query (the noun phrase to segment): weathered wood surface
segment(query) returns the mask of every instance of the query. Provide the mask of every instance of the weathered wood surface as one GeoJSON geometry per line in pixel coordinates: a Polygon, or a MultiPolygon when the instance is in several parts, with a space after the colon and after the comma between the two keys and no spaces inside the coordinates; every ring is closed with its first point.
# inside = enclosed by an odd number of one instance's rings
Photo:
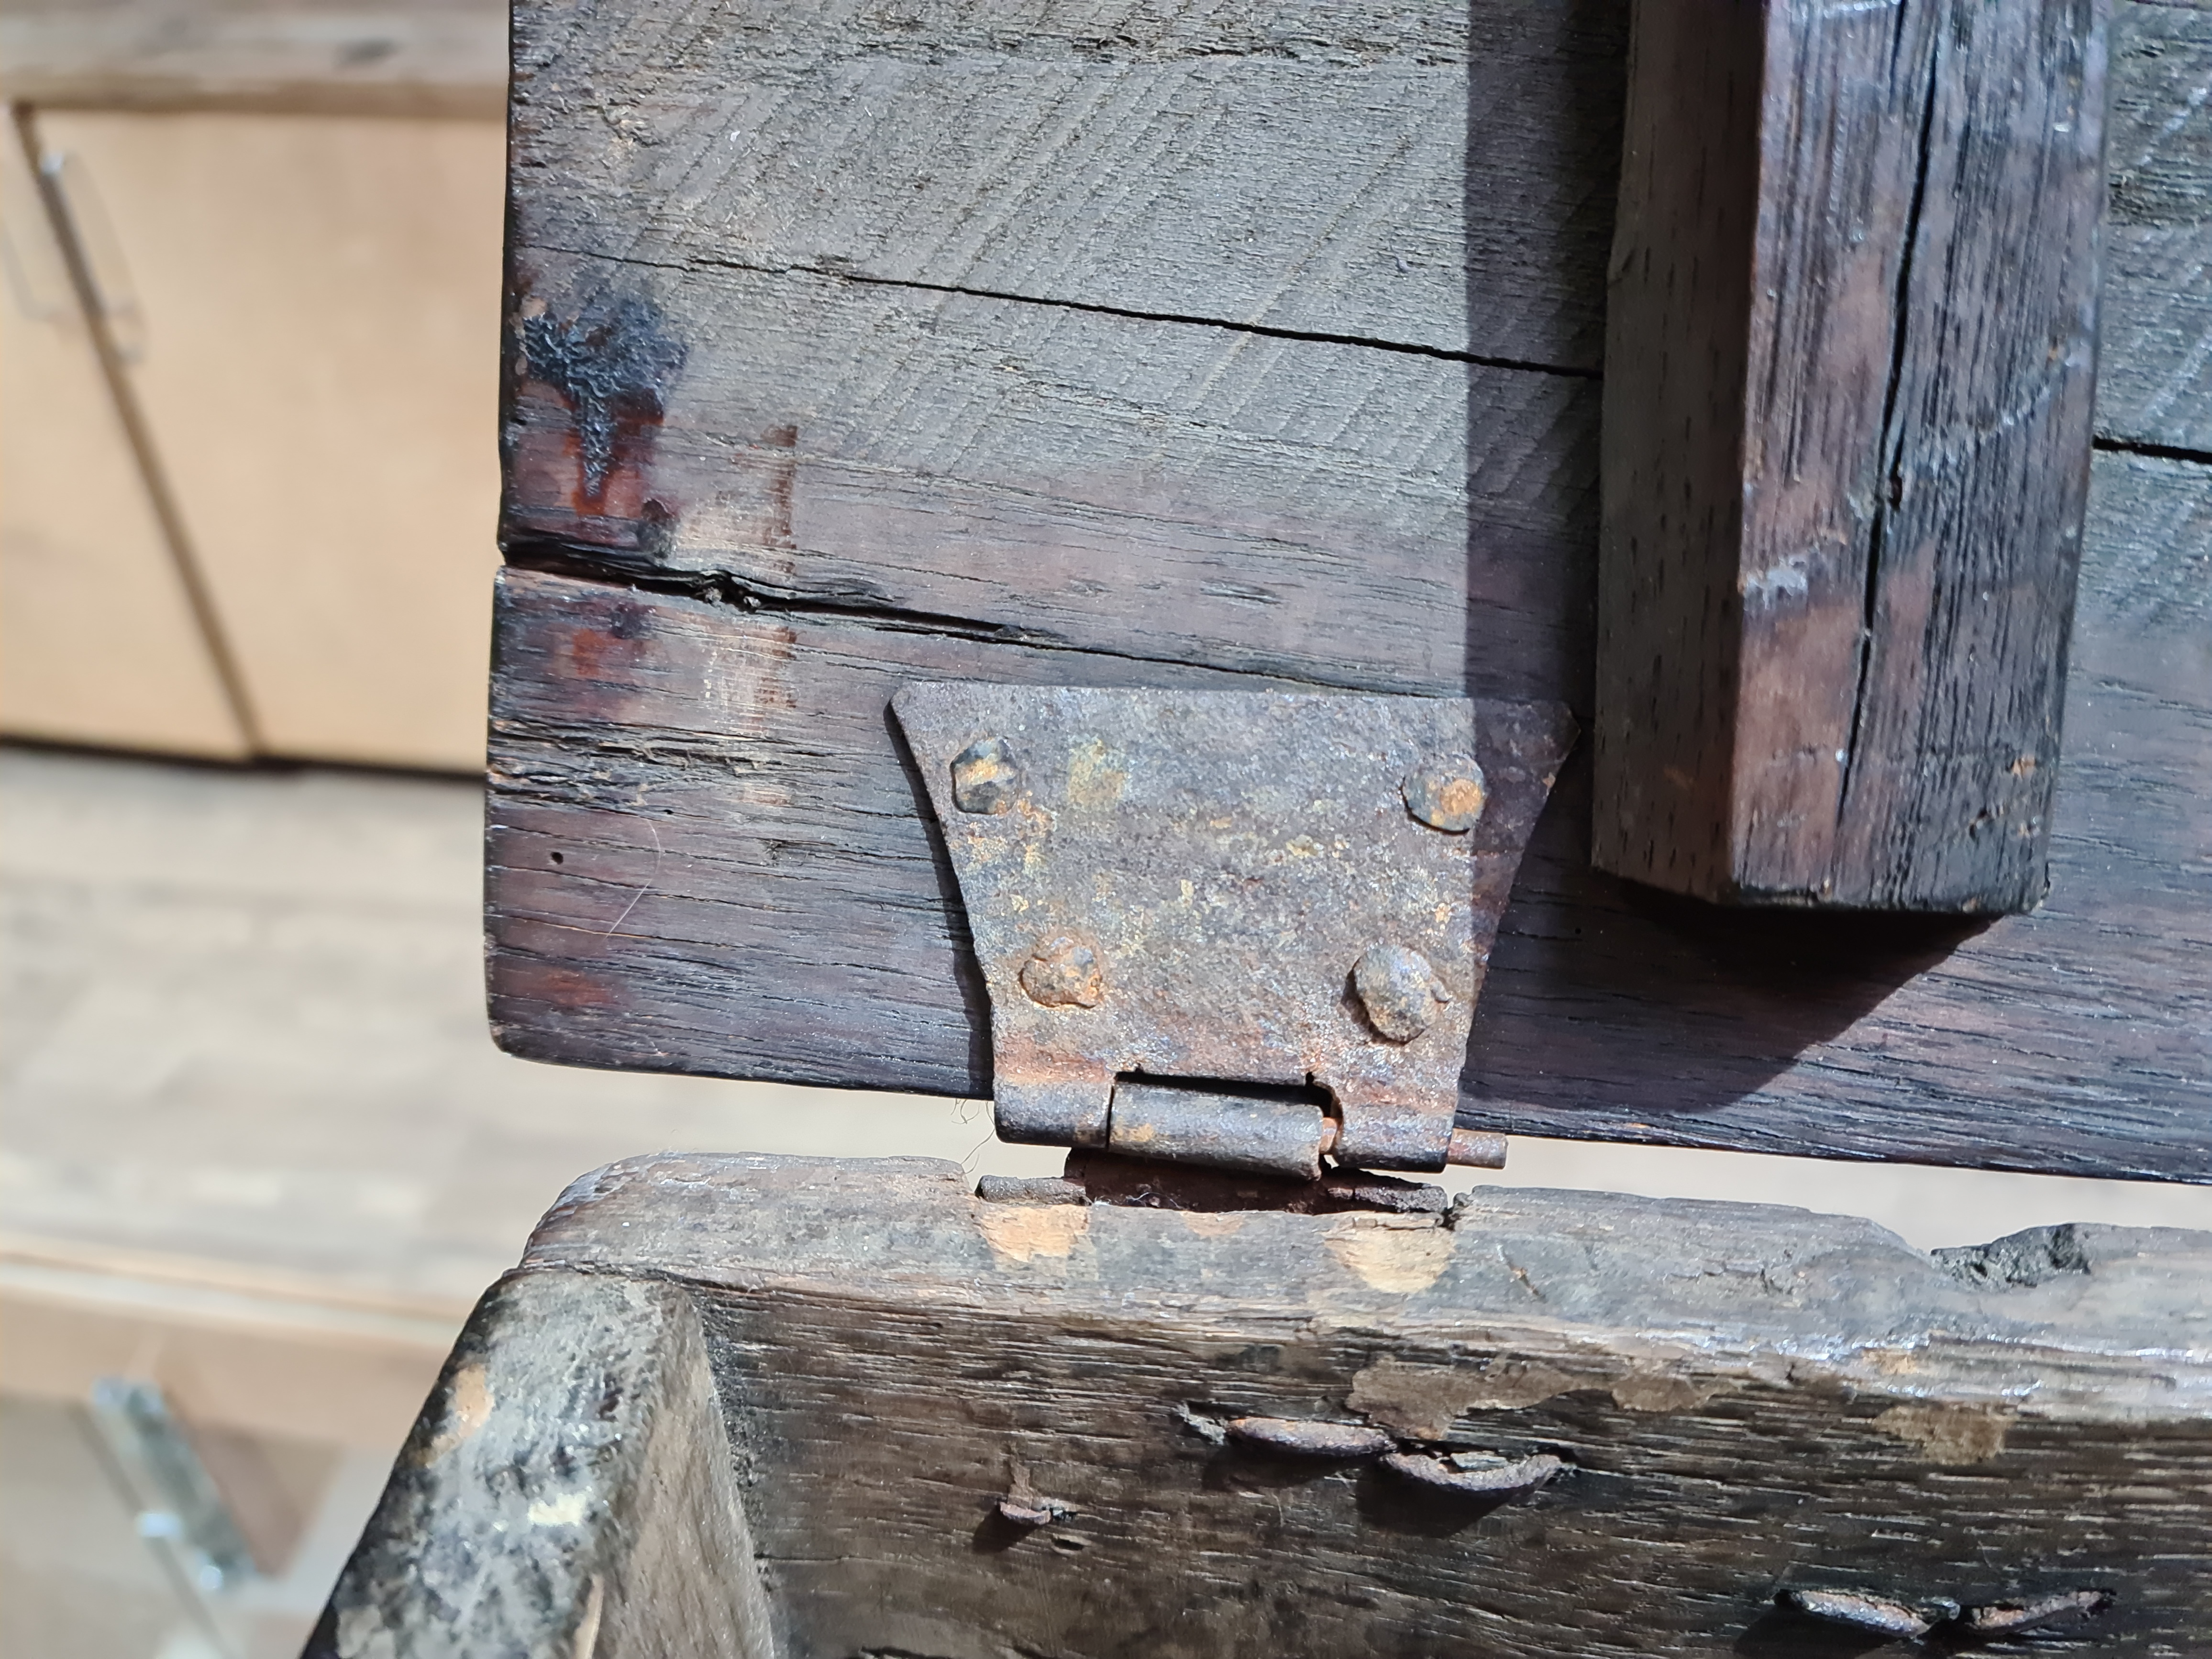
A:
{"type": "MultiPolygon", "coordinates": [[[[1120,0],[1066,0],[1015,21],[987,4],[942,0],[890,15],[854,3],[790,10],[755,1],[703,15],[676,0],[562,1],[520,9],[514,63],[519,250],[586,254],[687,274],[724,264],[943,289],[1372,341],[1586,374],[1600,367],[1629,10],[1625,0],[1533,6],[1502,0],[1375,10],[1227,1],[1169,12],[1120,0]]],[[[2157,434],[2205,416],[2179,405],[2188,374],[2208,374],[2204,308],[2187,301],[2212,250],[2204,4],[2117,0],[2114,162],[2156,187],[2160,236],[2113,261],[2107,305],[2141,323],[2113,331],[2099,429],[2111,437],[2172,443],[2157,434]]]]}
{"type": "Polygon", "coordinates": [[[1589,544],[1594,537],[1596,399],[1589,381],[1474,367],[1433,357],[805,276],[712,268],[624,293],[624,274],[592,261],[533,252],[519,257],[524,317],[509,410],[505,540],[510,556],[729,585],[767,604],[912,615],[915,624],[1073,650],[1273,673],[1359,689],[1587,702],[1589,544]],[[609,417],[603,452],[586,450],[576,390],[609,417]]]}
{"type": "Polygon", "coordinates": [[[2212,453],[2212,6],[2197,0],[2186,3],[2135,4],[2115,5],[2108,145],[2110,204],[2098,404],[2100,431],[2112,439],[2212,453]]]}
{"type": "Polygon", "coordinates": [[[495,0],[12,0],[0,13],[0,94],[40,106],[159,111],[224,109],[423,116],[496,117],[505,101],[506,8],[495,0]]]}
{"type": "Polygon", "coordinates": [[[2041,899],[2091,436],[2104,191],[2106,0],[2014,5],[1743,8],[1718,14],[1702,0],[1642,0],[1636,10],[1605,362],[1592,854],[1601,867],[1669,890],[1727,902],[1976,913],[2025,911],[2041,899]]]}
{"type": "MultiPolygon", "coordinates": [[[[2212,991],[2200,966],[2212,950],[2212,888],[2204,866],[2212,769],[2212,470],[2154,458],[2100,458],[2071,676],[2069,759],[2055,814],[2053,895],[2039,912],[1983,926],[1717,914],[1587,868],[1588,769],[1571,761],[1524,863],[1477,1012],[1461,1121],[1485,1130],[2212,1180],[2204,1105],[2212,1094],[2212,991]]],[[[884,711],[898,684],[921,678],[1200,686],[1281,682],[930,629],[898,617],[731,605],[511,571],[501,599],[489,830],[492,1015],[501,1043],[535,1059],[985,1094],[989,1087],[987,1008],[968,959],[950,872],[940,869],[884,711]]]]}
{"type": "Polygon", "coordinates": [[[1867,1651],[1869,1640],[1784,1615],[1777,1592],[1821,1589],[1983,1604],[2069,1592],[2109,1592],[2106,1614],[2049,1631],[2038,1650],[2140,1656],[2191,1651],[2212,1617],[2212,1562],[2201,1513],[2212,1488],[2212,1358],[2184,1340],[2212,1315],[2212,1235],[2111,1228],[2056,1228],[1930,1259],[1866,1222],[1765,1208],[1493,1189],[1441,1216],[1226,1213],[978,1201],[951,1164],[657,1156],[584,1179],[545,1219],[520,1273],[488,1302],[335,1600],[326,1631],[371,1607],[402,1654],[456,1651],[443,1586],[407,1553],[415,1540],[499,1541],[541,1593],[508,1620],[482,1601],[479,1650],[569,1654],[592,1574],[625,1547],[628,1446],[558,1473],[553,1445],[602,1446],[638,1404],[626,1385],[616,1423],[599,1419],[603,1376],[647,1387],[646,1317],[703,1329],[753,1549],[699,1548],[725,1591],[763,1577],[778,1654],[1335,1655],[1794,1655],[1867,1651]],[[1286,1459],[1218,1443],[1218,1425],[1241,1414],[1373,1425],[1398,1445],[1554,1455],[1566,1469],[1521,1503],[1457,1505],[1413,1492],[1370,1462],[1286,1459]],[[481,1426],[440,1463],[469,1364],[489,1382],[481,1426]],[[997,1508],[1010,1492],[1068,1511],[1041,1528],[1010,1524],[997,1508]],[[574,1494],[579,1525],[523,1527],[528,1509],[574,1494]]]}
{"type": "Polygon", "coordinates": [[[1163,8],[1123,0],[1065,0],[1017,15],[983,0],[948,0],[893,14],[849,2],[799,9],[750,0],[703,15],[677,0],[631,0],[618,8],[561,3],[520,9],[514,87],[526,246],[659,264],[723,264],[1064,301],[1594,371],[1602,353],[1602,279],[1618,143],[1626,7],[1612,0],[1531,6],[1498,0],[1348,9],[1311,0],[1163,8]],[[1471,187],[1511,210],[1470,216],[1471,187]]]}
{"type": "MultiPolygon", "coordinates": [[[[1194,43],[1258,40],[1273,15],[1213,5],[1167,24],[1071,3],[1005,37],[981,9],[925,9],[908,35],[845,10],[782,20],[630,1],[525,8],[518,19],[506,540],[514,577],[495,677],[490,895],[494,1021],[517,1051],[569,1062],[987,1093],[983,1006],[884,706],[902,678],[969,676],[1049,684],[1297,684],[1591,703],[1599,389],[1571,351],[1554,374],[1458,360],[1422,332],[1376,333],[1338,305],[1360,259],[1265,255],[1320,338],[1246,324],[1242,222],[1346,198],[1334,148],[1346,132],[1379,156],[1431,118],[1437,91],[1405,43],[1455,39],[1450,19],[1388,24],[1291,11],[1280,51],[1201,53],[1194,43]],[[1204,86],[1226,130],[1256,122],[1295,73],[1302,138],[1267,167],[1231,137],[1174,145],[1173,163],[1128,165],[1146,99],[1204,86]],[[989,65],[1050,106],[1029,126],[976,112],[989,65]],[[1182,167],[1181,183],[1117,218],[1082,179],[1144,180],[1182,167]],[[1154,234],[1154,216],[1203,198],[1220,204],[1206,235],[1154,234]],[[892,205],[910,195],[957,232],[937,247],[892,205]],[[1103,214],[1088,256],[1053,191],[1103,214]],[[917,155],[892,134],[989,132],[917,155]],[[1382,29],[1373,77],[1340,35],[1382,29]]],[[[2212,557],[2212,469],[2193,459],[2105,455],[2099,463],[2054,830],[2058,886],[2039,914],[1986,927],[1720,919],[1588,872],[1588,774],[1572,762],[1525,866],[1479,1012],[1462,1118],[1482,1129],[2200,1179],[2212,1177],[2206,987],[2191,965],[2212,936],[2203,867],[2212,684],[2203,618],[2212,557]]],[[[1519,115],[1474,106],[1463,169],[1443,196],[1466,239],[1552,246],[1550,312],[1477,259],[1464,304],[1499,325],[1600,313],[1602,262],[1514,181],[1568,165],[1625,15],[1609,6],[1497,10],[1484,1],[1464,26],[1542,92],[1519,115]],[[1522,113],[1539,161],[1508,163],[1522,113]]],[[[2115,88],[2146,169],[2191,188],[2198,83],[2179,52],[2120,53],[2115,88]]]]}
{"type": "Polygon", "coordinates": [[[392,1477],[306,1650],[306,1659],[633,1659],[665,1655],[770,1659],[769,1618],[698,1320],[683,1291],[633,1279],[523,1274],[494,1285],[471,1316],[394,1468],[392,1477]]]}

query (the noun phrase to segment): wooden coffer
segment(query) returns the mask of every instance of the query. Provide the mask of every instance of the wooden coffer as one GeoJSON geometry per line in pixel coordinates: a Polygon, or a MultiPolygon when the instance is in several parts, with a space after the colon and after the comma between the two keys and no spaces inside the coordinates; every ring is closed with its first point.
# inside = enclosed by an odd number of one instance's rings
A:
{"type": "MultiPolygon", "coordinates": [[[[992,1003],[925,774],[891,700],[912,684],[1363,694],[1562,707],[1578,728],[1498,916],[1457,1091],[1459,1128],[2106,1176],[2212,1181],[2212,9],[2152,0],[1374,4],[523,3],[514,18],[502,517],[487,848],[490,1018],[504,1048],[538,1060],[981,1097],[994,1092],[992,1003]],[[1615,581],[1685,432],[1717,501],[1776,468],[1787,373],[1832,391],[1857,367],[1887,472],[1826,505],[1902,526],[1928,490],[2010,455],[1996,555],[2042,560],[2037,626],[1987,667],[2031,685],[1988,719],[2038,733],[2008,769],[2017,839],[1969,858],[1799,880],[1762,819],[1731,853],[1724,764],[1706,873],[1668,876],[1666,825],[1624,839],[1617,688],[1746,735],[1749,695],[1687,708],[1668,651],[1817,679],[1819,652],[1751,635],[1741,582],[1705,645],[1678,629],[1683,590],[1615,581]],[[1875,235],[1957,234],[2000,104],[1976,44],[2014,18],[2044,167],[2029,185],[2055,331],[1990,406],[1946,428],[1919,347],[1836,331],[1749,392],[1711,377],[1711,426],[1637,427],[1792,283],[1791,160],[1878,150],[1892,131],[1803,90],[1881,72],[1910,119],[1896,186],[1870,185],[1875,235]]],[[[979,1196],[951,1165],[699,1155],[637,1158],[579,1182],[463,1336],[312,1652],[884,1656],[1813,1654],[1990,1644],[2177,1656],[2212,1644],[2212,1241],[2186,1233],[2059,1227],[1930,1257],[1867,1224],[1778,1210],[1492,1190],[1452,1206],[1344,1192],[1326,1203],[1089,1178],[979,1196]]],[[[1866,291],[1976,341],[2020,322],[2027,300],[1977,302],[1964,254],[1948,279],[1882,266],[1866,291]]],[[[1830,634],[1869,697],[1904,623],[1879,537],[1830,634]]],[[[1893,771],[1908,794],[1978,740],[1923,724],[1893,771]]]]}

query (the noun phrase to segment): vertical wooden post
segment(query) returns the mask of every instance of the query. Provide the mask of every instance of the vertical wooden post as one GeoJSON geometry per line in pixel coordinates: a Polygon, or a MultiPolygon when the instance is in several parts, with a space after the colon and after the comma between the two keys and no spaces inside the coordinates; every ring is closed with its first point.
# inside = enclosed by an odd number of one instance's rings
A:
{"type": "Polygon", "coordinates": [[[1607,871],[1722,902],[1992,912],[2027,909],[2040,900],[2091,440],[2103,191],[2106,0],[1637,0],[1606,363],[1593,859],[1607,871]]]}

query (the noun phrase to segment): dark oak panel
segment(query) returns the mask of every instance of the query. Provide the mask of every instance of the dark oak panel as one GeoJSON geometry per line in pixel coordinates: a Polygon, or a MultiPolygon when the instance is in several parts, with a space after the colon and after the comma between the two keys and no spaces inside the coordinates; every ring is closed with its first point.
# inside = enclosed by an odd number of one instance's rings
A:
{"type": "Polygon", "coordinates": [[[2212,453],[2212,2],[2134,3],[2123,0],[2114,7],[2108,155],[2110,198],[2098,413],[2100,431],[2115,437],[2212,453]]]}
{"type": "MultiPolygon", "coordinates": [[[[1461,1120],[1486,1129],[2097,1173],[2212,1179],[2212,988],[2200,966],[2212,953],[2212,469],[2136,457],[2100,461],[2054,839],[2054,891],[2040,911],[1988,924],[1723,915],[1593,873],[1586,866],[1587,769],[1571,762],[1525,862],[1478,1012],[1461,1120]]],[[[1257,678],[949,634],[896,621],[739,607],[511,572],[501,603],[489,852],[494,1019],[505,1045],[538,1059],[986,1095],[987,1016],[963,948],[950,876],[940,872],[884,709],[904,680],[956,677],[1040,684],[1255,685],[1257,678]]]]}
{"type": "Polygon", "coordinates": [[[1867,1222],[1775,1209],[1529,1191],[1469,1196],[1451,1215],[1231,1213],[979,1201],[952,1164],[663,1156],[613,1165],[577,1182],[538,1230],[524,1266],[479,1308],[323,1627],[394,1640],[402,1654],[774,1652],[803,1659],[869,1655],[1483,1656],[1543,1659],[1635,1654],[1787,1659],[1870,1650],[1868,1639],[1783,1613],[1777,1592],[1822,1589],[1984,1607],[2075,1595],[2110,1606],[2042,1632],[2035,1650],[2148,1656],[2185,1650],[2212,1615],[2202,1501],[2212,1476],[2212,1376],[2171,1339],[2207,1318],[2212,1237],[2103,1226],[2047,1229],[1930,1259],[1867,1222]],[[1557,1457],[1563,1471],[1517,1503],[1451,1503],[1413,1491],[1370,1457],[1292,1459],[1221,1443],[1220,1422],[1243,1413],[1363,1428],[1387,1445],[1557,1457]],[[1050,1521],[1015,1525],[998,1505],[1016,1492],[1050,1521]]]}
{"type": "Polygon", "coordinates": [[[512,553],[585,559],[653,576],[727,586],[768,604],[912,616],[918,624],[1035,644],[1280,675],[1346,688],[1587,701],[1589,550],[1595,534],[1596,388],[1586,380],[1479,368],[1426,356],[819,278],[717,269],[672,281],[607,261],[544,257],[520,267],[527,309],[545,308],[509,409],[506,539],[512,553]],[[604,465],[586,453],[570,384],[614,385],[604,465]]]}
{"type": "MultiPolygon", "coordinates": [[[[1166,11],[1115,0],[1061,0],[1016,22],[985,0],[937,0],[890,15],[855,4],[696,8],[672,0],[522,6],[514,43],[517,251],[606,256],[648,274],[738,267],[943,288],[1373,341],[1589,373],[1599,367],[1624,94],[1628,0],[1483,0],[1395,9],[1218,3],[1166,11]]],[[[2212,449],[2212,313],[2201,273],[2212,254],[2211,10],[2197,1],[2117,0],[2112,64],[2115,197],[2100,431],[2111,437],[2212,449]]]]}
{"type": "MultiPolygon", "coordinates": [[[[1152,179],[1127,159],[1168,87],[1243,116],[1286,83],[1316,155],[1428,131],[1438,87],[1421,54],[1500,52],[1531,88],[1527,131],[1476,110],[1459,179],[1468,245],[1540,247],[1549,299],[1475,258],[1464,314],[1564,339],[1595,317],[1613,186],[1573,173],[1594,87],[1619,72],[1620,9],[1480,6],[1311,29],[1377,29],[1374,73],[1291,46],[1209,56],[1191,44],[1275,27],[1276,13],[1203,8],[1164,20],[1056,7],[1010,44],[981,9],[923,8],[904,34],[855,9],[792,19],[786,55],[752,11],[623,3],[526,7],[520,24],[506,541],[513,561],[495,699],[492,893],[494,1015],[518,1051],[574,1062],[985,1093],[982,1001],[883,707],[898,682],[931,675],[1060,684],[1328,686],[1591,702],[1598,387],[1591,379],[1439,356],[1437,333],[1364,343],[1363,315],[1443,315],[1368,287],[1346,169],[1180,140],[1160,191],[1080,250],[1079,210],[1050,207],[1023,179],[1152,179]],[[1151,235],[1149,215],[1202,200],[1341,227],[1325,258],[1278,264],[1279,289],[1327,341],[1246,328],[1240,245],[1151,235]],[[996,122],[919,171],[887,143],[878,92],[916,131],[996,122]],[[991,68],[1005,70],[1008,110],[973,114],[991,68]],[[969,259],[1017,298],[960,292],[969,259]],[[1033,283],[1012,271],[1023,239],[1041,251],[1033,283]],[[1016,91],[1052,86],[1026,129],[1016,91]],[[811,155],[853,190],[817,191],[811,155]]],[[[1525,871],[1478,1021],[1462,1118],[1526,1132],[2207,1178],[2206,940],[2209,492],[2203,466],[2111,454],[2100,459],[2054,830],[2057,886],[2041,913],[1984,927],[1762,933],[1587,872],[1587,772],[1571,763],[1525,871]]],[[[2160,177],[2193,180],[2191,82],[2175,50],[2119,57],[2116,89],[2160,177]]],[[[1446,199],[1394,173],[1405,201],[1446,199]]]]}
{"type": "Polygon", "coordinates": [[[1015,12],[989,0],[932,0],[894,12],[848,2],[796,8],[757,0],[704,9],[674,0],[571,3],[520,9],[514,84],[522,244],[665,265],[793,269],[1399,343],[1594,370],[1601,352],[1603,268],[1617,160],[1626,7],[1618,0],[1428,0],[1387,8],[1240,0],[1165,8],[1135,0],[1061,0],[1015,12]],[[1471,196],[1498,210],[1468,214],[1471,196]]]}

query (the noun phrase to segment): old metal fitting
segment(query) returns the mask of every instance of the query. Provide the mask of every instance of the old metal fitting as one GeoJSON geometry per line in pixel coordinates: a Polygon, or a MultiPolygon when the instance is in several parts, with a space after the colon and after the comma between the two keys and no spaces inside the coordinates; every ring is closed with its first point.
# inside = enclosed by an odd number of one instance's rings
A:
{"type": "Polygon", "coordinates": [[[1513,1460],[1492,1454],[1467,1453],[1440,1456],[1413,1453],[1393,1453],[1380,1459],[1380,1466],[1390,1473],[1435,1492],[1470,1498],[1505,1499],[1526,1496],[1541,1488],[1565,1467],[1561,1459],[1546,1453],[1513,1460]]]}
{"type": "Polygon", "coordinates": [[[1455,1154],[1452,1121],[1476,994],[1522,851],[1573,734],[1559,707],[1382,696],[1099,690],[939,683],[905,686],[892,702],[941,828],[991,1001],[996,1123],[1002,1137],[1314,1180],[1325,1166],[1436,1170],[1455,1154]]]}
{"type": "Polygon", "coordinates": [[[1505,1136],[1455,1127],[1453,1131],[1448,1146],[1447,1162],[1451,1166],[1500,1169],[1505,1167],[1508,1149],[1505,1136]]]}
{"type": "Polygon", "coordinates": [[[971,744],[950,763],[954,802],[959,811],[968,814],[996,815],[1009,811],[1023,782],[1021,770],[1004,740],[987,735],[971,744]]]}
{"type": "Polygon", "coordinates": [[[1061,933],[1040,940],[1018,974],[1025,994],[1042,1006],[1096,1008],[1103,997],[1103,984],[1097,949],[1091,942],[1075,934],[1061,933]]]}
{"type": "Polygon", "coordinates": [[[1451,994],[1422,953],[1397,945],[1376,945],[1363,952],[1352,969],[1352,983],[1368,1018],[1379,1035],[1391,1042],[1407,1043],[1431,1028],[1440,1008],[1451,1001],[1451,994]]]}
{"type": "Polygon", "coordinates": [[[1887,1597],[1860,1591],[1792,1589],[1781,1591],[1776,1599],[1781,1606],[1816,1620],[1871,1634],[1917,1638],[1957,1618],[1960,1611],[1958,1602],[1941,1600],[1911,1606],[1887,1597]]]}
{"type": "Polygon", "coordinates": [[[1976,1638],[2021,1633],[2107,1612],[2116,1599],[2109,1590],[2092,1589],[2057,1593],[2026,1601],[1974,1606],[1965,1609],[1958,1620],[1960,1629],[1976,1638]]]}
{"type": "Polygon", "coordinates": [[[1454,835],[1468,832],[1480,822],[1487,801],[1487,787],[1481,768],[1470,754],[1427,763],[1406,776],[1400,787],[1405,805],[1416,818],[1434,829],[1454,835]]]}
{"type": "Polygon", "coordinates": [[[1394,1450],[1395,1443],[1389,1434],[1368,1425],[1319,1420],[1243,1416],[1231,1419],[1224,1425],[1228,1440],[1286,1455],[1340,1461],[1364,1459],[1394,1450]]]}
{"type": "Polygon", "coordinates": [[[1321,1156],[1333,1144],[1337,1127],[1316,1106],[1305,1101],[1252,1097],[1135,1081],[1117,1084],[1111,1098],[1106,1149],[1118,1154],[1318,1180],[1322,1173],[1321,1156]]]}
{"type": "Polygon", "coordinates": [[[1869,1590],[1787,1589],[1777,1595],[1778,1605],[1813,1620],[1873,1635],[1914,1639],[1933,1634],[1977,1647],[1990,1638],[2020,1634],[2101,1613],[2111,1608],[2115,1597],[2104,1589],[2066,1591],[2019,1601],[1964,1606],[1951,1597],[1933,1596],[1909,1602],[1869,1590]]]}

